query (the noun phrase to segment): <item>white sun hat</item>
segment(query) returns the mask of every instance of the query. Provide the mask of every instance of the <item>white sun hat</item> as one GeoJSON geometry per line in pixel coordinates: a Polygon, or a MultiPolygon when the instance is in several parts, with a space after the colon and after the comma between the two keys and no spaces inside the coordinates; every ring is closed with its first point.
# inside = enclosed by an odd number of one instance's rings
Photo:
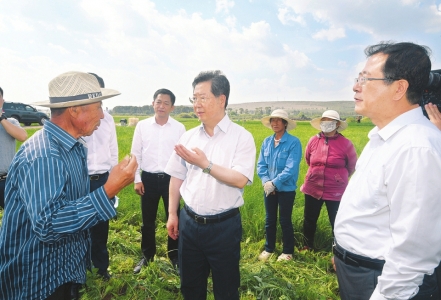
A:
{"type": "Polygon", "coordinates": [[[121,93],[113,89],[101,88],[97,79],[95,76],[88,73],[74,71],[70,71],[59,75],[50,81],[48,86],[49,90],[49,101],[34,102],[33,105],[55,108],[62,108],[83,105],[89,104],[101,101],[105,99],[119,95],[121,93]]]}
{"type": "Polygon", "coordinates": [[[296,122],[293,120],[289,119],[288,113],[282,109],[277,109],[273,111],[270,116],[267,116],[261,119],[262,124],[267,127],[271,129],[270,119],[273,118],[279,118],[283,119],[288,122],[286,130],[289,131],[295,128],[296,126],[296,122]]]}
{"type": "Polygon", "coordinates": [[[340,121],[340,124],[338,128],[337,129],[338,132],[340,132],[346,129],[348,125],[345,121],[341,120],[338,112],[334,110],[328,110],[324,112],[321,117],[317,118],[314,119],[310,121],[311,125],[316,129],[321,131],[320,124],[322,118],[328,118],[340,121]]]}

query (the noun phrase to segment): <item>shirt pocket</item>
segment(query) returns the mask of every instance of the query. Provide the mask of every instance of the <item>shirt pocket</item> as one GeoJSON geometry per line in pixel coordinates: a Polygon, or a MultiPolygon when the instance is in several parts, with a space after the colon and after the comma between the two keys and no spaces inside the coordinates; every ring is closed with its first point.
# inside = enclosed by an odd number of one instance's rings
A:
{"type": "Polygon", "coordinates": [[[277,161],[277,165],[278,169],[284,169],[286,165],[286,163],[288,156],[289,156],[288,151],[283,150],[279,153],[277,161]]]}

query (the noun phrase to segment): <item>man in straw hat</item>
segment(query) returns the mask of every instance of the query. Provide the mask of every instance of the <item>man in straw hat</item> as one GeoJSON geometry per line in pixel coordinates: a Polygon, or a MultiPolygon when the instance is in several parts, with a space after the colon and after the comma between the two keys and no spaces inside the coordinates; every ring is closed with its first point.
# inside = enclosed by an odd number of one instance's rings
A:
{"type": "Polygon", "coordinates": [[[50,101],[36,103],[51,108],[51,120],[45,123],[43,129],[37,132],[21,146],[11,165],[6,188],[6,198],[8,202],[3,218],[0,233],[0,294],[2,299],[70,299],[71,283],[84,283],[90,248],[89,228],[102,221],[112,218],[116,213],[111,200],[122,188],[133,182],[137,163],[134,157],[126,158],[113,168],[105,185],[89,193],[89,182],[86,153],[83,140],[79,137],[91,135],[98,127],[103,116],[101,101],[119,94],[116,90],[101,89],[97,80],[93,75],[79,72],[68,72],[58,76],[49,83],[50,101]]]}
{"type": "Polygon", "coordinates": [[[369,140],[357,162],[356,169],[343,195],[336,219],[334,229],[336,241],[333,249],[341,299],[437,299],[438,291],[434,270],[441,260],[441,205],[440,201],[441,189],[441,132],[423,114],[419,104],[424,89],[428,81],[431,68],[428,48],[417,44],[385,42],[365,48],[367,62],[355,80],[353,87],[356,113],[370,118],[376,126],[369,133],[369,140]]]}

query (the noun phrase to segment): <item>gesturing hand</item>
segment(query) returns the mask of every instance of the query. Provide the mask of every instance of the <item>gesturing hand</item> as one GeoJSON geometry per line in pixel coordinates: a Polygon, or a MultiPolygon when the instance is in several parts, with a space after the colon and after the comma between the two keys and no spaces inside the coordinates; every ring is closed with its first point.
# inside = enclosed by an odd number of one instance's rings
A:
{"type": "Polygon", "coordinates": [[[135,155],[131,155],[130,157],[128,156],[122,160],[119,164],[112,168],[107,181],[104,185],[104,190],[106,191],[107,195],[110,199],[114,197],[118,192],[128,185],[134,181],[135,173],[138,166],[135,155]]]}
{"type": "Polygon", "coordinates": [[[429,103],[425,105],[425,108],[431,122],[441,130],[441,114],[437,106],[431,103],[429,103]]]}
{"type": "Polygon", "coordinates": [[[207,167],[209,165],[209,161],[206,156],[204,152],[198,148],[193,148],[189,150],[179,143],[178,145],[176,145],[174,149],[177,154],[188,163],[197,166],[202,169],[207,167]]]}

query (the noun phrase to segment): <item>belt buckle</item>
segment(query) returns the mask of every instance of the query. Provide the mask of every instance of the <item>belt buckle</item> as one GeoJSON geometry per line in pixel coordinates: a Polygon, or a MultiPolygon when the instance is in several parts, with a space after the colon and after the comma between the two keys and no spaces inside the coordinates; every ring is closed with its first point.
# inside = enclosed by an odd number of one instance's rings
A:
{"type": "Polygon", "coordinates": [[[202,223],[198,221],[200,219],[198,218],[203,219],[203,224],[206,224],[206,218],[201,216],[199,216],[195,214],[195,218],[194,216],[196,222],[198,223],[202,223]]]}
{"type": "Polygon", "coordinates": [[[100,176],[96,174],[92,175],[90,175],[90,180],[98,180],[100,176]]]}

